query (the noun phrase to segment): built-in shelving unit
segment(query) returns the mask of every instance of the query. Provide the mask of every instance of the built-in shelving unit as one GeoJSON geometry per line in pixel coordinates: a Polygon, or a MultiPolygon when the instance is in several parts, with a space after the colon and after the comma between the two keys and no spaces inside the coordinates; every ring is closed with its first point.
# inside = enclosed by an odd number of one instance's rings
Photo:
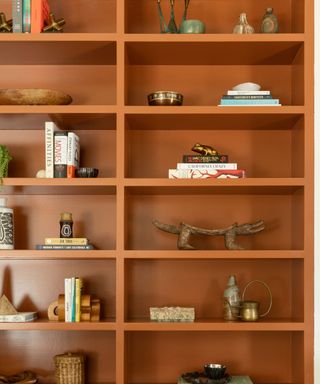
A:
{"type": "MultiPolygon", "coordinates": [[[[67,106],[0,106],[0,143],[7,145],[13,157],[1,191],[15,211],[15,251],[0,250],[0,273],[2,289],[20,310],[37,310],[40,318],[32,323],[0,324],[0,372],[10,374],[29,369],[35,372],[43,383],[54,382],[53,356],[68,351],[81,351],[87,356],[87,381],[92,383],[141,384],[174,384],[181,373],[200,369],[205,362],[226,363],[229,374],[250,376],[255,384],[313,384],[313,3],[305,0],[274,2],[263,0],[220,1],[191,0],[188,17],[205,21],[207,33],[203,35],[160,34],[156,0],[49,0],[55,15],[66,19],[64,34],[0,34],[0,88],[54,88],[72,95],[73,103],[67,106]],[[44,168],[44,121],[55,121],[62,129],[75,131],[81,139],[81,165],[100,168],[98,179],[36,179],[37,170],[44,168]],[[196,142],[212,145],[247,172],[246,179],[206,180],[170,180],[166,174],[196,142]],[[269,315],[255,323],[223,321],[222,296],[229,274],[235,274],[242,289],[249,280],[259,279],[269,283],[273,296],[273,306],[269,315]],[[64,277],[82,276],[89,292],[102,299],[102,321],[98,323],[60,323],[47,321],[47,307],[64,289],[64,277]],[[159,231],[152,223],[153,218],[172,225],[184,222],[207,228],[220,228],[231,224],[264,220],[266,230],[254,236],[240,238],[244,251],[226,251],[221,237],[195,237],[192,241],[199,251],[177,251],[177,236],[159,231]],[[220,96],[231,87],[246,80],[259,83],[281,101],[282,107],[218,107],[220,96]],[[88,237],[97,249],[90,251],[39,251],[34,248],[46,237],[57,236],[59,216],[62,211],[73,212],[75,235],[88,237]],[[197,320],[193,323],[153,323],[149,321],[149,306],[195,306],[197,320]],[[185,96],[182,107],[147,107],[147,94],[160,89],[177,90],[185,96]],[[280,34],[259,34],[260,22],[266,8],[272,6],[279,18],[280,34]],[[231,33],[240,13],[245,11],[257,33],[250,35],[235,35],[231,33]]],[[[249,294],[266,307],[265,292],[258,287],[249,294]]],[[[11,0],[3,0],[0,9],[11,17],[11,0]]],[[[176,0],[177,22],[182,16],[183,0],[176,0]]],[[[169,18],[169,1],[162,0],[165,18],[169,18]]]]}

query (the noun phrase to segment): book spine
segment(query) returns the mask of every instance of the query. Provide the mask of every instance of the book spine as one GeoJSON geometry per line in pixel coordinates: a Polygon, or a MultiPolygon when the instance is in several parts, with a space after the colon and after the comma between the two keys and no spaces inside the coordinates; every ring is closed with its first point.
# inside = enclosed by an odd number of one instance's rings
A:
{"type": "Polygon", "coordinates": [[[31,15],[31,33],[40,33],[42,30],[43,26],[41,22],[41,17],[42,1],[44,0],[32,0],[31,15]]]}
{"type": "Polygon", "coordinates": [[[68,132],[62,131],[60,132],[55,132],[54,135],[54,152],[55,156],[54,165],[54,177],[57,178],[63,178],[67,177],[67,158],[68,136],[68,132]]]}
{"type": "Polygon", "coordinates": [[[219,169],[232,170],[236,170],[237,168],[237,163],[177,163],[177,169],[219,169]]]}
{"type": "Polygon", "coordinates": [[[237,91],[229,90],[228,92],[227,90],[227,95],[269,95],[272,93],[269,91],[237,91]]]}
{"type": "Polygon", "coordinates": [[[264,100],[256,99],[249,99],[251,100],[245,99],[241,99],[237,100],[233,99],[221,99],[221,105],[270,105],[279,104],[279,99],[262,99],[264,100]]]}
{"type": "Polygon", "coordinates": [[[80,158],[80,141],[79,136],[72,132],[68,132],[68,138],[67,169],[67,177],[70,178],[74,178],[75,176],[75,170],[79,168],[80,158]]]}
{"type": "Polygon", "coordinates": [[[226,155],[203,156],[201,155],[183,155],[182,160],[185,163],[227,163],[228,161],[228,156],[226,155]]]}
{"type": "Polygon", "coordinates": [[[56,125],[52,122],[45,122],[45,161],[46,177],[49,178],[53,178],[54,176],[54,131],[58,129],[56,125]]]}
{"type": "Polygon", "coordinates": [[[76,285],[76,281],[75,277],[72,277],[71,280],[71,322],[75,322],[76,312],[76,285]]]}
{"type": "Polygon", "coordinates": [[[30,33],[31,31],[31,0],[23,0],[23,32],[26,33],[30,33]]]}
{"type": "Polygon", "coordinates": [[[222,99],[272,99],[272,96],[270,95],[259,95],[255,94],[253,95],[223,95],[222,99]]]}
{"type": "Polygon", "coordinates": [[[45,245],[87,245],[88,243],[88,239],[86,238],[45,238],[45,245]]]}
{"type": "Polygon", "coordinates": [[[94,249],[93,245],[89,244],[85,245],[51,245],[41,244],[37,244],[36,246],[36,250],[90,250],[94,249]]]}
{"type": "Polygon", "coordinates": [[[198,169],[194,170],[186,169],[169,169],[169,178],[174,179],[192,179],[221,178],[245,178],[245,170],[224,170],[202,169],[198,169]]]}
{"type": "Polygon", "coordinates": [[[71,278],[65,278],[65,322],[71,322],[71,278]]]}
{"type": "Polygon", "coordinates": [[[23,0],[12,0],[12,12],[13,28],[13,32],[16,33],[22,33],[23,31],[23,0]]]}
{"type": "Polygon", "coordinates": [[[76,278],[76,287],[75,306],[75,320],[76,322],[80,322],[81,318],[81,294],[83,283],[82,279],[80,278],[76,278]]]}

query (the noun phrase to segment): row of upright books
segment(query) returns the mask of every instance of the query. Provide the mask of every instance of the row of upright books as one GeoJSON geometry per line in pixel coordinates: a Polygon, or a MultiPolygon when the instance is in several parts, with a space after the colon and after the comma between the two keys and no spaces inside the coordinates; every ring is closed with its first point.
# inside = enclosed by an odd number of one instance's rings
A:
{"type": "Polygon", "coordinates": [[[228,178],[245,178],[245,170],[239,169],[237,163],[228,162],[229,156],[224,154],[218,154],[212,147],[198,143],[193,146],[192,150],[199,153],[198,155],[190,154],[186,154],[182,156],[182,162],[178,162],[175,169],[169,169],[168,176],[171,179],[198,179],[215,178],[219,179],[228,178]]]}
{"type": "Polygon", "coordinates": [[[81,291],[83,286],[83,282],[81,278],[75,277],[65,278],[64,282],[65,288],[64,286],[65,314],[65,322],[81,322],[81,291]]]}
{"type": "Polygon", "coordinates": [[[46,22],[49,20],[50,8],[48,0],[12,0],[12,25],[13,33],[38,33],[42,32],[46,22]]]}
{"type": "Polygon", "coordinates": [[[250,91],[246,91],[228,90],[226,95],[222,96],[219,106],[281,106],[279,99],[273,98],[270,91],[268,90],[250,91]]]}
{"type": "Polygon", "coordinates": [[[80,139],[78,135],[73,132],[67,131],[61,131],[54,122],[45,122],[45,162],[46,178],[71,178],[76,177],[76,171],[79,167],[80,161],[80,139]]]}

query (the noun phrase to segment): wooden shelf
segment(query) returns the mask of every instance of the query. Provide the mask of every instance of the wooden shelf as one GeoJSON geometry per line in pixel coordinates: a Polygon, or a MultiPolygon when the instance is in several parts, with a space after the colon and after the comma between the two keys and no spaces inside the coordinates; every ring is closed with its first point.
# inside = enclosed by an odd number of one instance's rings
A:
{"type": "Polygon", "coordinates": [[[125,331],[243,331],[285,331],[291,332],[296,331],[304,331],[305,327],[303,322],[289,320],[279,320],[281,321],[273,320],[265,321],[261,320],[258,322],[251,323],[245,322],[226,322],[219,320],[197,320],[191,323],[160,323],[147,321],[134,321],[125,323],[124,326],[125,331]]]}
{"type": "Polygon", "coordinates": [[[14,330],[53,331],[116,331],[116,323],[113,321],[89,322],[71,323],[61,322],[57,322],[39,319],[31,322],[23,323],[0,323],[0,330],[14,330]]]}
{"type": "Polygon", "coordinates": [[[115,251],[105,250],[70,250],[66,251],[56,250],[51,250],[47,251],[43,250],[19,250],[15,249],[15,250],[4,251],[0,250],[0,259],[3,260],[62,260],[115,260],[116,256],[115,251]]]}

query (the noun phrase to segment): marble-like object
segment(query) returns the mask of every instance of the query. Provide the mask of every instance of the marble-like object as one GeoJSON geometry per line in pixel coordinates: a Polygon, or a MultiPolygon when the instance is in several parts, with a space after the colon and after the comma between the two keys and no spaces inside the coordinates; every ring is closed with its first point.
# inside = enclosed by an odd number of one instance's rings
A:
{"type": "Polygon", "coordinates": [[[36,174],[36,178],[46,178],[46,171],[42,169],[43,170],[39,170],[36,174]]]}
{"type": "Polygon", "coordinates": [[[150,307],[150,321],[167,322],[193,322],[195,319],[195,309],[191,307],[150,307]]]}
{"type": "Polygon", "coordinates": [[[259,91],[261,88],[262,87],[258,84],[250,82],[245,82],[247,83],[242,83],[237,85],[232,88],[232,90],[237,91],[259,91]]]}

